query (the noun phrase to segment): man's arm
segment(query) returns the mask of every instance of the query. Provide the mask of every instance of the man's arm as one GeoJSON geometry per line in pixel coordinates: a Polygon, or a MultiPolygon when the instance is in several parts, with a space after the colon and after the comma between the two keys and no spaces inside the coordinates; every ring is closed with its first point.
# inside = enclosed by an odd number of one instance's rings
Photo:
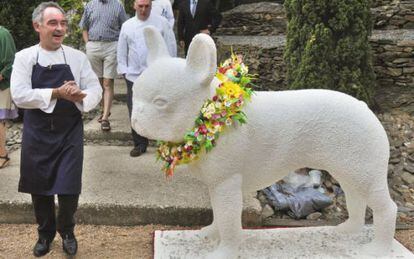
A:
{"type": "MultiPolygon", "coordinates": [[[[10,77],[12,70],[12,66],[16,50],[14,42],[12,37],[10,33],[6,30],[5,30],[1,33],[3,34],[0,40],[0,55],[2,59],[1,61],[0,59],[0,81],[7,80],[5,79],[10,79],[10,77]]],[[[7,87],[7,84],[3,85],[7,87]]]]}
{"type": "Polygon", "coordinates": [[[54,108],[56,103],[56,99],[52,99],[52,88],[38,89],[32,89],[31,77],[32,71],[32,67],[34,64],[30,55],[29,51],[17,53],[14,60],[10,83],[10,87],[12,98],[14,102],[18,107],[28,109],[40,109],[47,113],[51,113],[54,108]]]}
{"type": "Polygon", "coordinates": [[[117,50],[117,70],[118,74],[120,74],[124,75],[127,73],[128,55],[128,45],[127,41],[126,28],[125,23],[121,28],[121,29],[118,41],[117,50]]]}
{"type": "Polygon", "coordinates": [[[169,25],[168,21],[162,17],[163,19],[163,36],[164,40],[166,43],[169,53],[172,57],[176,57],[177,55],[177,48],[176,41],[175,37],[174,32],[170,26],[169,25]]]}
{"type": "Polygon", "coordinates": [[[175,23],[174,14],[172,8],[172,6],[169,0],[165,0],[167,1],[166,8],[166,19],[167,19],[169,24],[172,30],[174,27],[174,21],[175,23]]]}
{"type": "Polygon", "coordinates": [[[183,48],[184,46],[184,37],[185,23],[184,10],[183,5],[186,3],[182,2],[179,7],[179,12],[178,16],[177,27],[178,39],[181,47],[183,48]]]}
{"type": "Polygon", "coordinates": [[[220,24],[222,19],[222,15],[221,14],[210,1],[208,1],[208,5],[209,15],[211,23],[210,22],[209,29],[210,33],[214,33],[220,24]]]}
{"type": "Polygon", "coordinates": [[[122,24],[128,19],[128,15],[127,15],[123,5],[121,4],[123,3],[119,3],[120,5],[120,12],[118,16],[119,29],[120,27],[121,29],[122,24]]]}
{"type": "Polygon", "coordinates": [[[89,30],[88,9],[88,5],[89,7],[88,3],[85,7],[84,12],[82,16],[80,23],[79,21],[79,26],[82,30],[82,36],[85,43],[85,44],[89,41],[88,28],[89,30]]]}
{"type": "Polygon", "coordinates": [[[83,30],[82,32],[82,36],[85,43],[85,44],[89,41],[89,37],[88,32],[87,30],[83,30]]]}
{"type": "Polygon", "coordinates": [[[80,72],[81,73],[80,78],[79,87],[75,85],[71,89],[69,85],[65,90],[67,94],[71,94],[74,99],[75,103],[79,110],[86,112],[90,111],[98,105],[102,97],[102,88],[96,75],[93,71],[90,63],[85,55],[83,55],[82,60],[80,72]],[[81,90],[81,93],[78,92],[81,90]]]}

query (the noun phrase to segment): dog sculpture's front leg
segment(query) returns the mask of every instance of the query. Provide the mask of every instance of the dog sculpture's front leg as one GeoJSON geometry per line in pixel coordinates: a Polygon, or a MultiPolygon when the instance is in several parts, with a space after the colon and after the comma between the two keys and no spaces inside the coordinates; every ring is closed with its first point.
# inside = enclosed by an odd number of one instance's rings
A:
{"type": "Polygon", "coordinates": [[[219,230],[220,240],[219,246],[211,253],[206,257],[210,259],[217,259],[224,258],[228,259],[233,258],[237,258],[240,244],[242,240],[242,228],[241,224],[242,204],[242,176],[238,174],[237,175],[233,175],[222,182],[213,187],[211,192],[210,192],[214,214],[214,222],[219,230]]]}
{"type": "MultiPolygon", "coordinates": [[[[203,238],[211,240],[219,240],[220,236],[219,237],[219,232],[217,224],[217,219],[216,221],[217,216],[216,215],[217,211],[215,210],[213,210],[213,220],[212,224],[208,225],[209,226],[203,227],[200,231],[200,236],[203,238]]],[[[209,188],[210,201],[212,208],[216,207],[213,205],[215,201],[214,200],[215,196],[213,195],[214,191],[214,188],[209,188]]]]}

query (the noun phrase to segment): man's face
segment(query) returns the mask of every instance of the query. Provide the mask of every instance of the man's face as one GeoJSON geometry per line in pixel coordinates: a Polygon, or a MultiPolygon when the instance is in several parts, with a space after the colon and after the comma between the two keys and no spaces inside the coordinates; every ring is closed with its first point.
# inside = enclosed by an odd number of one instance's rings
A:
{"type": "Polygon", "coordinates": [[[40,23],[36,22],[33,23],[34,29],[39,33],[40,43],[43,48],[47,50],[54,50],[58,49],[61,45],[64,39],[67,30],[67,26],[68,22],[63,14],[59,9],[53,7],[49,7],[44,10],[43,19],[40,23]]]}
{"type": "Polygon", "coordinates": [[[134,8],[136,11],[137,15],[140,20],[145,20],[149,17],[151,10],[151,0],[136,0],[134,3],[134,8]]]}

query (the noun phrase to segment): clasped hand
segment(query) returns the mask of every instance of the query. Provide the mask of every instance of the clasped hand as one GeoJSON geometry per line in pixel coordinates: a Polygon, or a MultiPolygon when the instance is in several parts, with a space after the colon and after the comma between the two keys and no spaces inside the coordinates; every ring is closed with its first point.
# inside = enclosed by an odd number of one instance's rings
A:
{"type": "Polygon", "coordinates": [[[81,90],[75,81],[65,81],[63,85],[56,89],[58,94],[58,98],[66,99],[66,100],[74,102],[79,102],[83,100],[86,96],[87,95],[83,92],[81,90]]]}

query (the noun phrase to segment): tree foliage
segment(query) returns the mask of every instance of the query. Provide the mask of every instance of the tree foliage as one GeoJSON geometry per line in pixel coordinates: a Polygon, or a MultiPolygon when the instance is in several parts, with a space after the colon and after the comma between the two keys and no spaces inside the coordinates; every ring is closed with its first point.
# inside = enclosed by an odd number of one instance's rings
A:
{"type": "Polygon", "coordinates": [[[69,25],[68,29],[67,36],[64,43],[78,49],[83,45],[82,38],[82,31],[79,26],[80,21],[84,10],[84,0],[58,0],[59,5],[64,9],[67,14],[69,21],[69,25]]]}
{"type": "Polygon", "coordinates": [[[293,89],[316,88],[324,88],[336,90],[347,93],[372,104],[372,93],[375,76],[373,70],[370,45],[367,38],[371,35],[372,23],[370,12],[370,0],[286,0],[284,4],[288,20],[287,42],[284,57],[287,68],[287,74],[288,88],[293,89]]]}
{"type": "MultiPolygon", "coordinates": [[[[11,33],[15,41],[16,47],[19,50],[28,47],[37,43],[38,39],[37,33],[33,30],[32,23],[32,13],[36,6],[44,0],[12,0],[14,1],[6,0],[0,0],[0,24],[7,28],[11,33]]],[[[67,13],[68,11],[69,25],[68,36],[65,40],[65,43],[79,49],[81,42],[81,32],[78,25],[82,14],[84,5],[82,0],[56,0],[53,2],[58,2],[67,13]]]]}
{"type": "Polygon", "coordinates": [[[38,38],[32,26],[32,13],[35,7],[43,1],[41,0],[34,0],[30,1],[24,0],[15,0],[11,1],[7,0],[0,0],[0,24],[8,29],[12,35],[14,39],[17,50],[30,46],[38,42],[38,38]]]}

